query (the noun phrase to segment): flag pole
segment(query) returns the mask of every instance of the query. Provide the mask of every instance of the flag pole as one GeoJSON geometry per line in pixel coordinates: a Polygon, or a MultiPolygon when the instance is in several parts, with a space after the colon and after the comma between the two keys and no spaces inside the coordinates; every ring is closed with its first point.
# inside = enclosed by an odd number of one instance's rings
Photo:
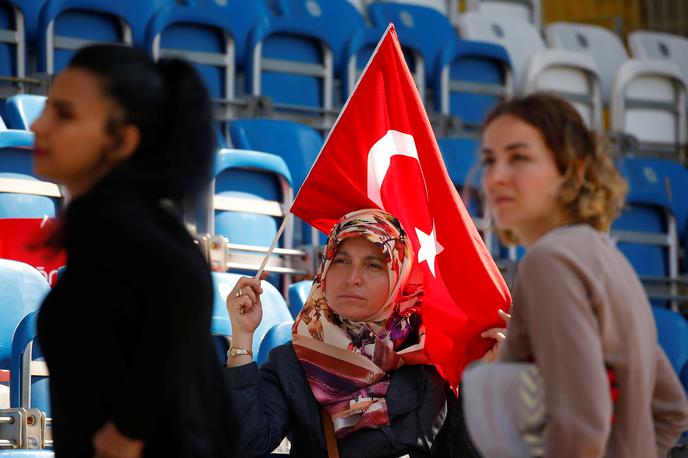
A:
{"type": "Polygon", "coordinates": [[[276,246],[277,243],[292,216],[292,213],[288,212],[285,216],[275,236],[269,249],[265,255],[257,272],[254,277],[254,279],[259,279],[264,270],[269,259],[276,246]]]}

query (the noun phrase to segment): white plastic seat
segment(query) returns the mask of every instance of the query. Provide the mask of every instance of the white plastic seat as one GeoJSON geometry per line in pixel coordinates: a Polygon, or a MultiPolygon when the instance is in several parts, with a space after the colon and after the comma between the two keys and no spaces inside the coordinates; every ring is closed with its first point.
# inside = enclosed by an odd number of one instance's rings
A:
{"type": "Polygon", "coordinates": [[[672,61],[680,67],[686,84],[688,84],[688,38],[681,36],[667,33],[639,30],[628,35],[628,44],[634,57],[645,59],[667,59],[672,61]]]}
{"type": "Polygon", "coordinates": [[[540,0],[466,0],[466,11],[477,11],[482,13],[491,17],[506,17],[521,20],[533,24],[538,30],[541,26],[541,5],[540,0]]]}
{"type": "Polygon", "coordinates": [[[471,12],[459,16],[458,25],[461,36],[468,39],[492,42],[503,46],[507,49],[512,63],[516,92],[522,95],[538,91],[548,91],[553,92],[574,104],[591,128],[600,129],[602,125],[600,87],[598,71],[595,62],[588,56],[578,53],[561,50],[546,49],[544,41],[539,32],[532,24],[514,18],[492,17],[476,12],[471,12]]]}
{"type": "Polygon", "coordinates": [[[640,149],[652,153],[675,152],[678,145],[685,145],[687,141],[686,94],[686,85],[679,67],[671,61],[634,59],[626,62],[620,67],[614,79],[611,102],[612,130],[632,135],[638,140],[640,149]]]}
{"type": "Polygon", "coordinates": [[[559,22],[555,22],[545,27],[545,34],[548,44],[553,48],[569,50],[587,54],[591,56],[597,65],[601,79],[603,101],[607,105],[611,97],[612,85],[617,70],[629,58],[627,52],[618,36],[609,30],[601,27],[586,24],[559,22]]]}

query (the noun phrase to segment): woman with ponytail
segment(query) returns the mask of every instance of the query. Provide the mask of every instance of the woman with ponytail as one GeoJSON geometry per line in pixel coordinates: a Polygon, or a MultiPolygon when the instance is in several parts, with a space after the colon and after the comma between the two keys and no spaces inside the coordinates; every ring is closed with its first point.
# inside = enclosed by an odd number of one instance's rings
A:
{"type": "Polygon", "coordinates": [[[189,65],[179,60],[165,60],[155,63],[141,51],[117,46],[99,45],[80,50],[50,88],[45,111],[31,127],[35,135],[35,173],[63,185],[70,199],[50,244],[65,248],[68,256],[66,273],[44,301],[38,319],[38,335],[50,373],[54,446],[56,457],[137,457],[141,456],[192,457],[228,456],[227,433],[234,426],[225,421],[230,409],[221,385],[216,356],[209,332],[213,294],[208,265],[182,222],[184,205],[194,201],[209,183],[214,146],[210,102],[201,80],[189,65]]]}

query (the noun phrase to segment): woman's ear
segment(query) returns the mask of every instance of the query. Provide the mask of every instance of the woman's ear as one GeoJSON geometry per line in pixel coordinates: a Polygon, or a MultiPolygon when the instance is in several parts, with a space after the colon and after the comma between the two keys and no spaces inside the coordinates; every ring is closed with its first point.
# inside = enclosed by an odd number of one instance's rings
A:
{"type": "Polygon", "coordinates": [[[130,158],[140,145],[141,135],[139,128],[131,124],[127,124],[118,128],[119,132],[117,134],[117,142],[111,152],[111,157],[114,163],[118,163],[122,162],[130,158]]]}

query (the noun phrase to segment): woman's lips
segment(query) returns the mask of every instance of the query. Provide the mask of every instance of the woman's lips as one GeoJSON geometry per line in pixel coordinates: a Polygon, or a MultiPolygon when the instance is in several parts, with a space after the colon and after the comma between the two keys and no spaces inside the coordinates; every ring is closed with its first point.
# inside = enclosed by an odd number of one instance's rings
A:
{"type": "Polygon", "coordinates": [[[358,300],[364,300],[364,298],[362,296],[350,294],[339,295],[340,298],[358,300]]]}
{"type": "Polygon", "coordinates": [[[46,156],[47,154],[45,150],[39,147],[34,147],[33,151],[33,155],[36,156],[46,156]]]}

